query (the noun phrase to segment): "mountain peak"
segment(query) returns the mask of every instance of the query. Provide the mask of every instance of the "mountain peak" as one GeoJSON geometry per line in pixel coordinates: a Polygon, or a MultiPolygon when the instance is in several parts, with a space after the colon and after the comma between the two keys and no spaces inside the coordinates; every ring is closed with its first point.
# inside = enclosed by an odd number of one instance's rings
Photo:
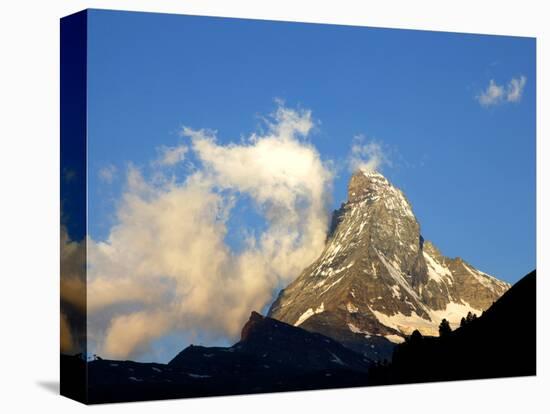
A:
{"type": "Polygon", "coordinates": [[[374,196],[381,193],[385,189],[392,186],[385,176],[376,171],[370,171],[359,169],[354,172],[348,184],[348,202],[355,202],[364,200],[367,196],[374,196]]]}
{"type": "Polygon", "coordinates": [[[345,342],[355,349],[368,354],[368,358],[381,358],[384,351],[383,341],[399,343],[416,328],[424,335],[437,335],[440,321],[445,318],[454,326],[460,323],[460,318],[470,312],[479,314],[494,302],[509,286],[463,262],[443,256],[434,245],[422,237],[419,224],[404,193],[392,184],[381,173],[358,170],[351,177],[348,188],[348,201],[334,214],[331,230],[324,250],[317,260],[305,269],[299,277],[283,290],[270,309],[268,316],[345,342]],[[373,341],[380,341],[372,349],[373,341]]]}
{"type": "Polygon", "coordinates": [[[243,327],[242,329],[241,336],[241,341],[245,340],[250,336],[251,332],[264,322],[267,319],[255,311],[252,311],[249,319],[243,327]]]}
{"type": "Polygon", "coordinates": [[[377,170],[370,170],[362,168],[358,168],[354,174],[362,174],[367,177],[380,177],[385,178],[383,174],[377,170]]]}

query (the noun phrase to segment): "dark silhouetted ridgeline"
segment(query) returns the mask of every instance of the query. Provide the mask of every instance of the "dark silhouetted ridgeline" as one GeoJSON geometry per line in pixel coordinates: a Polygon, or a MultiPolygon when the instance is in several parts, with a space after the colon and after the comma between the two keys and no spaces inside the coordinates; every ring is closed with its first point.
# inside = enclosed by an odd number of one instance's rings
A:
{"type": "MultiPolygon", "coordinates": [[[[89,403],[99,403],[159,399],[195,397],[350,387],[367,385],[367,372],[373,362],[327,337],[298,328],[253,312],[242,331],[241,341],[230,347],[216,347],[190,346],[182,351],[168,364],[144,363],[98,359],[87,363],[88,375],[88,393],[85,400],[89,403]]],[[[66,369],[81,367],[81,360],[77,357],[62,356],[66,369]]]]}

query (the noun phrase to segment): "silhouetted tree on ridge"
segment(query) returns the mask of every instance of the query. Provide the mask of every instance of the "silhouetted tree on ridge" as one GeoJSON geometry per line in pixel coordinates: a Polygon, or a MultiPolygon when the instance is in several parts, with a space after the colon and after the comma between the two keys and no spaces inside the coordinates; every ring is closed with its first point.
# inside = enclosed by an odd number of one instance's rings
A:
{"type": "Polygon", "coordinates": [[[441,322],[439,326],[439,336],[442,337],[446,336],[452,332],[452,330],[448,321],[444,318],[441,322]]]}

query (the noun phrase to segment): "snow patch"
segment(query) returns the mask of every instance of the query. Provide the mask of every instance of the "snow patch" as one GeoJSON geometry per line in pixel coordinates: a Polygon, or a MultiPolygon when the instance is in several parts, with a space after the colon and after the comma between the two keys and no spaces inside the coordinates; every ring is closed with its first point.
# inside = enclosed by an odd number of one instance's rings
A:
{"type": "Polygon", "coordinates": [[[350,331],[354,333],[362,333],[362,331],[356,326],[352,323],[347,323],[347,325],[350,331]]]}
{"type": "Polygon", "coordinates": [[[208,375],[204,375],[191,373],[186,374],[190,377],[195,378],[209,378],[212,376],[208,375]]]}
{"type": "Polygon", "coordinates": [[[435,325],[433,321],[421,317],[415,312],[411,312],[411,315],[405,315],[400,312],[390,315],[371,309],[371,311],[375,316],[379,322],[388,327],[401,332],[406,335],[410,335],[414,330],[418,329],[423,335],[434,336],[438,336],[438,326],[435,325]]]}
{"type": "Polygon", "coordinates": [[[463,301],[461,303],[451,302],[447,304],[445,310],[434,310],[430,311],[430,316],[437,328],[444,317],[450,324],[451,328],[456,329],[460,325],[460,321],[462,317],[466,317],[469,311],[470,312],[479,316],[482,312],[482,310],[474,308],[469,304],[463,301]]]}
{"type": "Polygon", "coordinates": [[[393,334],[388,334],[383,336],[391,342],[399,344],[404,342],[405,340],[402,336],[393,334]]]}
{"type": "Polygon", "coordinates": [[[349,313],[357,313],[359,309],[358,308],[358,307],[353,304],[354,303],[348,302],[346,306],[347,309],[349,313]]]}
{"type": "Polygon", "coordinates": [[[392,293],[392,297],[399,299],[401,295],[400,294],[400,290],[398,285],[392,285],[391,287],[392,293]]]}
{"type": "Polygon", "coordinates": [[[445,266],[443,266],[426,252],[424,250],[423,254],[428,268],[428,277],[438,283],[442,283],[444,276],[448,282],[452,283],[453,278],[451,273],[449,269],[445,266]]]}
{"type": "Polygon", "coordinates": [[[405,315],[399,312],[392,315],[387,315],[384,313],[370,309],[380,323],[390,328],[392,328],[406,335],[410,335],[416,329],[420,331],[423,335],[434,336],[439,336],[439,325],[443,319],[447,319],[452,329],[456,329],[459,326],[461,318],[466,316],[469,312],[479,315],[483,312],[473,307],[469,304],[465,302],[459,303],[449,302],[444,310],[428,310],[430,320],[423,318],[413,311],[410,315],[405,315]]]}
{"type": "Polygon", "coordinates": [[[337,280],[333,282],[328,286],[320,293],[321,295],[323,294],[335,285],[341,281],[344,276],[339,277],[337,280]]]}
{"type": "Polygon", "coordinates": [[[362,330],[352,323],[348,321],[347,325],[349,330],[354,333],[360,334],[364,334],[365,336],[365,338],[369,338],[373,335],[370,332],[362,330]]]}
{"type": "Polygon", "coordinates": [[[311,308],[307,309],[298,319],[295,323],[294,326],[298,326],[300,325],[312,316],[316,314],[322,313],[324,310],[324,301],[319,307],[314,310],[311,308]]]}

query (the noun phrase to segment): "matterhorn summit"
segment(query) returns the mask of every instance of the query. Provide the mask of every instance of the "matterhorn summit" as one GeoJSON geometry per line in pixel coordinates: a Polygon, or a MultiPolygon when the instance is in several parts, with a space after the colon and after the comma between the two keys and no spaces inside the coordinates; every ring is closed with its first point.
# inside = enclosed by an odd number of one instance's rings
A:
{"type": "Polygon", "coordinates": [[[324,334],[373,359],[389,358],[394,343],[400,343],[417,328],[424,335],[438,335],[438,326],[444,317],[455,328],[469,312],[479,315],[509,288],[508,284],[478,270],[460,258],[449,258],[442,255],[434,245],[422,237],[419,224],[405,195],[380,173],[357,170],[351,178],[348,187],[348,200],[335,212],[325,248],[319,258],[303,271],[295,281],[281,291],[269,312],[269,316],[310,331],[324,334]]]}

